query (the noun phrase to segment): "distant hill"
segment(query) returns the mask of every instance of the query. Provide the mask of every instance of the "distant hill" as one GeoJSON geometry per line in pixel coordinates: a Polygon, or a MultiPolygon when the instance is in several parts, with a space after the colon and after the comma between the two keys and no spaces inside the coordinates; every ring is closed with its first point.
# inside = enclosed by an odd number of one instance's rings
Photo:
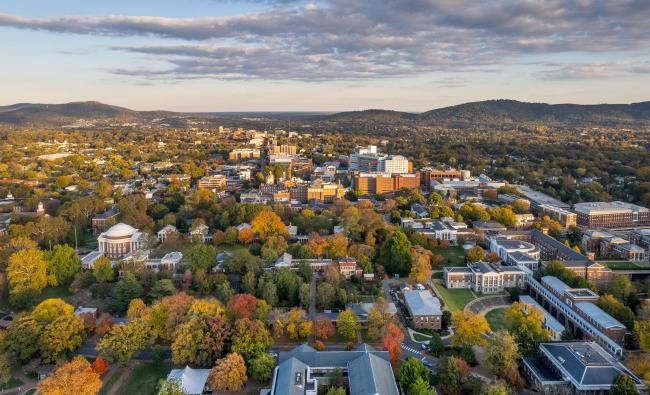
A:
{"type": "Polygon", "coordinates": [[[55,127],[83,124],[89,127],[131,123],[155,125],[166,127],[182,127],[199,124],[206,126],[226,124],[244,126],[253,121],[252,126],[264,127],[283,126],[285,121],[291,118],[319,125],[353,128],[357,125],[427,126],[454,127],[462,128],[475,126],[504,127],[531,124],[584,127],[597,126],[623,127],[628,126],[650,126],[650,102],[627,104],[606,104],[592,105],[529,103],[512,100],[488,100],[435,109],[422,113],[413,113],[376,109],[328,114],[286,113],[180,113],[164,111],[137,111],[92,101],[61,104],[37,104],[23,103],[0,107],[0,125],[8,125],[16,127],[55,127]]]}
{"type": "Polygon", "coordinates": [[[60,126],[72,124],[81,119],[86,120],[95,120],[101,122],[128,123],[139,122],[151,117],[175,114],[170,112],[140,112],[121,107],[109,105],[94,101],[76,102],[62,104],[43,104],[23,103],[6,106],[0,106],[0,124],[7,124],[17,126],[60,126]]]}
{"type": "Polygon", "coordinates": [[[569,125],[607,125],[645,123],[650,123],[650,102],[646,102],[630,104],[611,104],[589,105],[563,104],[551,105],[543,103],[530,103],[511,100],[487,100],[489,101],[474,102],[428,111],[417,116],[421,123],[446,124],[454,123],[461,124],[500,125],[508,124],[541,123],[569,125]]]}
{"type": "Polygon", "coordinates": [[[336,122],[381,123],[396,124],[402,122],[430,126],[464,127],[473,126],[505,126],[536,123],[569,126],[608,126],[641,124],[650,125],[650,102],[645,102],[630,104],[608,104],[592,105],[529,103],[511,100],[490,100],[468,103],[432,110],[419,114],[386,110],[373,110],[339,113],[321,117],[321,119],[336,122]]]}

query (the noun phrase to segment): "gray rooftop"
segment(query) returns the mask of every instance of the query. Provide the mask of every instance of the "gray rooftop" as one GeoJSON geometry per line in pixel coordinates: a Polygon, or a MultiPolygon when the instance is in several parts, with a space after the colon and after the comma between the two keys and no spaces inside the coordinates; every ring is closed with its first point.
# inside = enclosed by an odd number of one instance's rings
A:
{"type": "Polygon", "coordinates": [[[410,290],[403,293],[407,306],[412,316],[424,316],[441,315],[442,313],[439,299],[433,296],[429,290],[410,290]]]}
{"type": "Polygon", "coordinates": [[[543,276],[541,280],[542,284],[547,285],[550,287],[560,295],[564,294],[565,290],[572,288],[566,284],[562,281],[556,277],[552,276],[543,276]]]}
{"type": "Polygon", "coordinates": [[[531,232],[532,239],[541,241],[546,244],[549,244],[553,248],[564,255],[568,257],[568,261],[582,262],[583,264],[587,264],[592,262],[589,258],[576,251],[569,247],[568,247],[561,242],[552,237],[545,234],[537,229],[533,229],[531,232]]]}
{"type": "Polygon", "coordinates": [[[625,328],[625,326],[620,322],[604,311],[596,305],[590,302],[576,302],[576,308],[581,311],[586,315],[584,316],[590,317],[601,326],[606,329],[613,328],[625,328]]]}
{"type": "MultiPolygon", "coordinates": [[[[291,351],[280,353],[279,362],[273,384],[272,395],[303,395],[307,387],[313,386],[314,382],[307,382],[311,368],[322,368],[328,370],[340,368],[349,375],[350,395],[399,395],[389,360],[389,354],[385,351],[378,351],[367,345],[361,345],[352,351],[325,351],[319,352],[305,344],[295,348],[291,351]]],[[[310,377],[318,379],[320,373],[310,377]]]]}
{"type": "Polygon", "coordinates": [[[556,342],[554,343],[539,343],[540,350],[547,357],[549,362],[558,369],[579,389],[593,389],[600,388],[609,389],[613,381],[619,374],[624,373],[630,375],[637,384],[642,386],[641,381],[597,344],[593,342],[556,342]]]}

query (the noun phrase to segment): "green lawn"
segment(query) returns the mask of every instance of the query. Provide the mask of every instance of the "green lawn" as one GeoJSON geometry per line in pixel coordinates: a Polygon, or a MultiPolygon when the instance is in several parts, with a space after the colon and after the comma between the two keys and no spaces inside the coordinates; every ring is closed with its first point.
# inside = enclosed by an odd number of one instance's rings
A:
{"type": "Polygon", "coordinates": [[[171,369],[171,365],[167,363],[144,363],[135,367],[124,383],[119,389],[119,393],[123,394],[138,395],[156,395],[158,392],[158,384],[161,379],[165,379],[168,375],[171,369]]]}
{"type": "Polygon", "coordinates": [[[18,378],[12,377],[7,381],[7,382],[1,385],[0,386],[0,390],[4,390],[16,388],[24,384],[24,382],[18,378]]]}
{"type": "Polygon", "coordinates": [[[492,331],[495,332],[499,330],[509,330],[510,328],[506,320],[505,316],[506,308],[500,308],[489,311],[485,316],[485,317],[488,322],[492,331]]]}
{"type": "Polygon", "coordinates": [[[466,266],[465,261],[465,253],[462,246],[451,246],[448,248],[444,248],[438,247],[433,249],[433,253],[436,254],[441,255],[445,258],[443,266],[466,266]]]}
{"type": "Polygon", "coordinates": [[[413,333],[413,336],[414,340],[423,342],[431,339],[431,336],[425,335],[418,333],[413,333]]]}
{"type": "Polygon", "coordinates": [[[73,294],[69,290],[69,285],[62,285],[64,286],[53,287],[47,286],[42,292],[39,296],[34,299],[34,305],[39,303],[46,299],[53,298],[61,298],[67,301],[73,294]]]}
{"type": "Polygon", "coordinates": [[[122,374],[125,368],[126,367],[119,367],[108,380],[104,381],[101,388],[100,387],[99,395],[104,395],[108,394],[112,387],[122,374]]]}
{"type": "Polygon", "coordinates": [[[475,299],[474,294],[468,289],[448,289],[443,285],[437,282],[434,282],[436,289],[442,298],[447,308],[453,312],[463,310],[466,304],[475,299]]]}

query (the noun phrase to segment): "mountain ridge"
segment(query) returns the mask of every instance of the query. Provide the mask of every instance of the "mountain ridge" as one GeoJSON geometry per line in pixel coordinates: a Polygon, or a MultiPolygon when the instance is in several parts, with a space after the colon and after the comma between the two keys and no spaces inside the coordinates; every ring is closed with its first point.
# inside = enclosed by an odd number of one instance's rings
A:
{"type": "MultiPolygon", "coordinates": [[[[508,99],[478,101],[434,109],[420,113],[378,109],[373,109],[314,115],[294,115],[299,119],[325,123],[346,124],[400,125],[423,126],[463,127],[480,126],[512,126],[522,124],[538,123],[561,126],[597,126],[650,125],[650,101],[626,104],[601,104],[585,105],[568,103],[556,104],[525,102],[508,99]]],[[[216,121],[226,116],[203,113],[190,113],[167,111],[139,111],[94,101],[85,101],[59,104],[19,103],[0,107],[0,124],[16,126],[61,126],[72,123],[80,119],[107,122],[113,121],[117,123],[146,122],[156,118],[167,118],[190,117],[216,121]]],[[[266,112],[258,112],[268,119],[282,119],[291,116],[266,112]]],[[[232,114],[231,119],[241,117],[232,114]]]]}

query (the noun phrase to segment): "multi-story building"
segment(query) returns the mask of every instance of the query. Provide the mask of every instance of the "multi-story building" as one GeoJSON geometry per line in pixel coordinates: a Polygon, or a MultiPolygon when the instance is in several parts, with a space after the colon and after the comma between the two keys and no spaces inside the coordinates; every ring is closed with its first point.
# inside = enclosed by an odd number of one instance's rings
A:
{"type": "Polygon", "coordinates": [[[116,260],[121,259],[138,250],[142,247],[142,232],[141,232],[129,225],[122,223],[118,223],[99,235],[98,239],[99,252],[112,260],[116,260]]]}
{"type": "Polygon", "coordinates": [[[261,157],[261,152],[259,149],[245,148],[239,148],[232,150],[229,154],[229,158],[231,161],[235,161],[252,159],[256,159],[261,157]]]}
{"type": "Polygon", "coordinates": [[[346,279],[350,279],[353,276],[361,277],[363,275],[363,271],[357,265],[356,259],[349,257],[345,257],[338,260],[338,266],[340,274],[344,276],[346,279]]]}
{"type": "Polygon", "coordinates": [[[650,255],[650,229],[634,229],[630,234],[630,242],[638,245],[646,250],[650,255]]]}
{"type": "Polygon", "coordinates": [[[361,195],[372,194],[381,194],[396,191],[402,188],[419,188],[420,182],[420,173],[410,174],[406,174],[372,173],[358,173],[354,175],[353,183],[355,191],[361,195]]]}
{"type": "Polygon", "coordinates": [[[483,293],[497,293],[502,291],[506,288],[521,288],[524,286],[525,272],[519,266],[505,266],[483,262],[477,262],[464,267],[444,267],[443,278],[446,288],[466,288],[483,293]]]}
{"type": "Polygon", "coordinates": [[[598,299],[598,295],[586,288],[572,288],[554,276],[544,276],[539,283],[529,272],[526,277],[526,281],[531,296],[571,332],[574,337],[596,341],[609,352],[616,355],[622,355],[624,342],[627,331],[624,325],[599,308],[593,303],[598,299]]]}
{"type": "Polygon", "coordinates": [[[216,174],[218,175],[205,176],[198,180],[197,184],[197,188],[199,189],[218,190],[222,190],[226,188],[227,184],[227,176],[220,174],[216,174]]]}
{"type": "Polygon", "coordinates": [[[92,227],[93,235],[98,235],[117,223],[119,212],[116,207],[112,207],[106,211],[105,211],[94,216],[91,221],[92,227]]]}
{"type": "Polygon", "coordinates": [[[598,202],[578,203],[574,205],[574,210],[577,214],[577,223],[583,226],[594,227],[617,228],[644,226],[650,225],[650,209],[626,202],[615,201],[613,202],[598,202]]]}
{"type": "Polygon", "coordinates": [[[304,343],[288,352],[281,352],[278,357],[278,364],[274,370],[271,388],[260,392],[267,395],[316,395],[322,387],[330,384],[330,373],[339,372],[343,377],[347,387],[346,392],[351,395],[368,395],[372,394],[393,395],[399,395],[399,391],[392,372],[388,351],[378,351],[366,344],[359,345],[352,351],[318,351],[304,343]]]}
{"type": "Polygon", "coordinates": [[[274,154],[275,155],[279,154],[296,155],[297,153],[297,147],[294,145],[275,145],[270,148],[270,154],[274,154]]]}
{"type": "MultiPolygon", "coordinates": [[[[376,146],[373,145],[365,147],[357,147],[354,152],[350,155],[349,164],[349,170],[370,173],[404,174],[410,173],[412,169],[410,162],[404,157],[400,155],[388,155],[379,153],[376,146]]],[[[419,187],[419,179],[418,184],[419,187]]]]}
{"type": "Polygon", "coordinates": [[[537,269],[537,263],[540,258],[540,252],[539,248],[530,242],[512,239],[509,239],[504,236],[491,236],[489,240],[490,251],[496,253],[506,265],[516,266],[520,265],[525,266],[532,270],[537,269]]]}
{"type": "Polygon", "coordinates": [[[617,359],[608,353],[599,345],[593,342],[573,341],[569,342],[539,343],[539,356],[526,357],[522,359],[524,374],[539,393],[589,395],[610,393],[615,378],[622,374],[630,377],[636,387],[637,393],[647,393],[647,386],[617,359]]]}
{"type": "Polygon", "coordinates": [[[564,208],[554,206],[547,204],[542,204],[538,206],[537,213],[540,218],[547,215],[557,221],[566,229],[572,226],[577,226],[577,214],[574,213],[564,208]]]}
{"type": "Polygon", "coordinates": [[[433,296],[429,290],[408,290],[403,292],[405,302],[411,317],[412,323],[414,328],[423,328],[437,330],[441,328],[442,311],[439,299],[433,296]]]}
{"type": "Polygon", "coordinates": [[[453,169],[440,170],[428,167],[420,169],[421,175],[421,184],[427,188],[431,188],[431,181],[456,180],[464,180],[470,178],[471,174],[468,170],[464,171],[453,169]]]}
{"type": "Polygon", "coordinates": [[[558,260],[562,262],[565,267],[581,277],[601,288],[606,288],[609,284],[613,276],[612,270],[599,263],[593,261],[587,257],[541,231],[534,229],[531,233],[531,242],[540,248],[540,256],[543,261],[558,260]]]}
{"type": "Polygon", "coordinates": [[[538,211],[539,205],[546,205],[564,209],[568,210],[571,208],[570,205],[541,192],[533,190],[529,186],[519,185],[518,189],[521,195],[530,201],[531,205],[531,211],[539,215],[538,211]]]}
{"type": "Polygon", "coordinates": [[[166,241],[170,236],[179,234],[178,229],[173,225],[169,224],[167,225],[157,232],[157,237],[159,242],[162,243],[166,241]]]}

